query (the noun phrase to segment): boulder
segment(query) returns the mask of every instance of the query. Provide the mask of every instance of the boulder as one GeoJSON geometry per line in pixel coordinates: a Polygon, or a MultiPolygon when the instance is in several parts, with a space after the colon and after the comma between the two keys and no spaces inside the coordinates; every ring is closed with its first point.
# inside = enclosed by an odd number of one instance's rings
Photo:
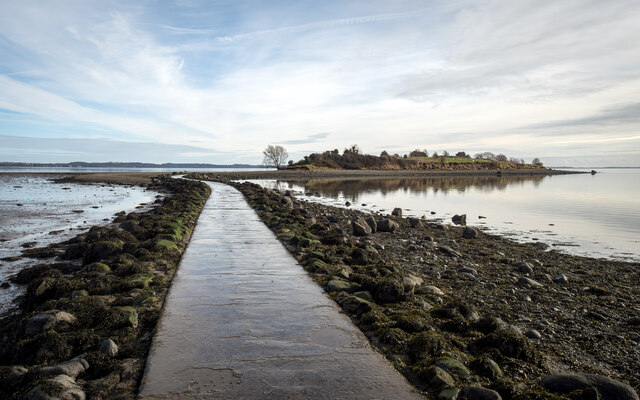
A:
{"type": "Polygon", "coordinates": [[[485,388],[477,386],[467,386],[460,391],[458,395],[458,400],[502,400],[502,398],[498,392],[485,388]]]}
{"type": "Polygon", "coordinates": [[[478,236],[478,232],[476,229],[469,227],[465,227],[462,233],[462,237],[466,239],[476,239],[478,236]]]}
{"type": "Polygon", "coordinates": [[[377,223],[374,217],[372,216],[368,216],[370,217],[365,218],[365,222],[368,224],[371,229],[372,233],[378,232],[377,231],[377,223]]]}
{"type": "Polygon", "coordinates": [[[31,390],[25,396],[27,400],[86,400],[86,394],[76,382],[73,378],[67,375],[58,375],[55,378],[41,382],[31,390]]]}
{"type": "Polygon", "coordinates": [[[459,215],[457,214],[452,217],[452,221],[454,224],[461,225],[466,225],[466,214],[459,215]]]}
{"type": "Polygon", "coordinates": [[[333,279],[327,284],[327,290],[330,292],[341,291],[349,289],[351,286],[349,282],[346,282],[341,280],[333,279]]]}
{"type": "Polygon", "coordinates": [[[351,223],[353,231],[354,236],[369,236],[372,232],[371,228],[370,227],[366,221],[361,217],[359,217],[352,220],[351,223]]]}
{"type": "Polygon", "coordinates": [[[35,375],[45,377],[52,376],[65,375],[74,378],[89,368],[89,365],[87,361],[81,358],[74,358],[74,359],[64,362],[54,366],[48,366],[39,368],[34,371],[35,375]]]}
{"type": "Polygon", "coordinates": [[[115,342],[114,341],[110,339],[105,339],[102,343],[99,349],[99,351],[100,351],[106,354],[111,357],[113,357],[117,356],[119,349],[115,342]]]}
{"type": "Polygon", "coordinates": [[[393,232],[398,229],[399,225],[395,222],[388,219],[384,219],[377,222],[377,230],[381,232],[393,232]]]}
{"type": "Polygon", "coordinates": [[[531,263],[523,262],[520,262],[512,264],[517,268],[523,273],[524,273],[528,274],[533,272],[533,266],[531,263]]]}
{"type": "Polygon", "coordinates": [[[26,326],[25,333],[29,335],[55,328],[57,325],[65,323],[68,324],[72,324],[77,320],[74,316],[65,312],[57,310],[50,310],[31,317],[28,321],[26,326]]]}
{"type": "Polygon", "coordinates": [[[411,226],[415,228],[417,227],[421,227],[422,225],[421,221],[417,218],[409,218],[409,222],[411,226]]]}
{"type": "Polygon", "coordinates": [[[577,390],[584,390],[592,388],[596,390],[600,396],[600,400],[639,400],[637,392],[630,386],[602,375],[588,374],[558,374],[548,376],[542,379],[540,383],[547,391],[554,393],[567,394],[577,390]]]}
{"type": "Polygon", "coordinates": [[[392,212],[392,216],[393,215],[401,218],[402,216],[402,209],[400,208],[394,208],[392,212]]]}

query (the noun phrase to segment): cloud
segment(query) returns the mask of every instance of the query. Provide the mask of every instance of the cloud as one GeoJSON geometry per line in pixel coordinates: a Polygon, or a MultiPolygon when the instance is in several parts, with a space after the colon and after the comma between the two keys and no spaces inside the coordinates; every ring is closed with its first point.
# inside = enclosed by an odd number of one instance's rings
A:
{"type": "Polygon", "coordinates": [[[280,142],[283,144],[307,144],[314,143],[322,141],[327,138],[330,134],[328,133],[316,133],[318,134],[314,134],[310,135],[303,139],[293,139],[280,142]]]}
{"type": "Polygon", "coordinates": [[[544,130],[543,134],[556,135],[560,134],[557,129],[549,129],[552,128],[581,127],[598,125],[615,126],[630,124],[640,124],[640,102],[635,103],[630,103],[608,106],[603,109],[594,115],[580,118],[564,120],[555,120],[526,126],[522,129],[527,129],[544,130]]]}
{"type": "Polygon", "coordinates": [[[97,139],[57,138],[41,138],[0,135],[0,160],[5,161],[22,161],[24,155],[32,156],[31,161],[36,162],[79,161],[166,162],[183,162],[196,159],[206,162],[215,163],[215,159],[221,156],[233,156],[224,152],[212,150],[197,146],[164,144],[163,143],[139,142],[97,139]],[[19,158],[15,158],[17,150],[21,153],[19,158]]]}
{"type": "MultiPolygon", "coordinates": [[[[594,138],[632,138],[640,122],[632,118],[640,84],[635,73],[640,67],[637,39],[640,35],[640,5],[634,0],[602,2],[584,0],[503,2],[491,0],[434,1],[427,4],[421,0],[294,3],[265,5],[246,1],[135,2],[112,1],[58,2],[44,0],[37,3],[7,2],[0,17],[0,109],[0,130],[0,134],[60,138],[66,129],[75,138],[107,138],[172,145],[189,145],[197,140],[199,148],[180,152],[187,158],[213,149],[226,152],[218,157],[253,157],[259,163],[262,149],[269,143],[285,143],[291,154],[345,147],[358,142],[364,151],[378,152],[383,145],[393,142],[387,149],[402,152],[425,147],[432,150],[494,151],[516,156],[529,151],[551,154],[563,151],[593,153],[594,138]],[[583,144],[569,150],[552,136],[569,135],[583,144]],[[298,137],[300,132],[331,132],[331,136],[310,135],[298,137]]],[[[609,151],[637,144],[633,140],[608,146],[609,151]]]]}

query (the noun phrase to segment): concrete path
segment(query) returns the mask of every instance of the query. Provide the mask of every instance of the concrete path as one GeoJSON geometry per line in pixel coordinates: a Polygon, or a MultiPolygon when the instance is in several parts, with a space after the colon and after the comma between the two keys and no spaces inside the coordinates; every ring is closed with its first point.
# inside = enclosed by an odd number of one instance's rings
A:
{"type": "Polygon", "coordinates": [[[140,389],[139,399],[301,399],[420,399],[401,375],[391,367],[381,355],[371,349],[365,337],[307,275],[248,205],[238,191],[227,185],[211,183],[212,193],[203,210],[175,277],[153,343],[140,389]]]}

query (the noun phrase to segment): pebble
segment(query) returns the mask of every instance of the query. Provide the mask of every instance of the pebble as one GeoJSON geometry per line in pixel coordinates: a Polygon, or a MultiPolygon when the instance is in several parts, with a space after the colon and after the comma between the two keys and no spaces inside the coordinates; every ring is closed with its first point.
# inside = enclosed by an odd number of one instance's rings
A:
{"type": "Polygon", "coordinates": [[[518,279],[518,284],[525,286],[536,287],[542,287],[544,286],[540,283],[532,279],[526,277],[522,277],[518,279]]]}
{"type": "Polygon", "coordinates": [[[556,275],[554,279],[554,282],[559,283],[567,283],[568,281],[568,276],[562,273],[560,273],[556,275]]]}
{"type": "Polygon", "coordinates": [[[533,271],[533,267],[530,263],[523,262],[519,262],[514,264],[514,266],[518,268],[522,273],[532,273],[533,271]]]}
{"type": "Polygon", "coordinates": [[[529,330],[525,332],[525,336],[531,339],[541,339],[542,336],[537,330],[533,329],[529,329],[529,330]]]}

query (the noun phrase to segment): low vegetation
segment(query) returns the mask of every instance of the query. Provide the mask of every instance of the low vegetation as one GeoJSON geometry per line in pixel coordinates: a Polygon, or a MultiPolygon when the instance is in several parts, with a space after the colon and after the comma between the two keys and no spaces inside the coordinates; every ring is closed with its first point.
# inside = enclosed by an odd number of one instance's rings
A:
{"type": "Polygon", "coordinates": [[[317,153],[313,153],[297,162],[290,161],[288,168],[297,169],[338,169],[357,170],[361,169],[380,170],[469,170],[474,169],[497,170],[528,169],[540,169],[545,168],[537,157],[531,164],[525,163],[523,159],[509,158],[502,154],[495,155],[489,152],[476,154],[473,158],[464,152],[459,152],[452,156],[446,151],[441,154],[433,153],[430,157],[426,150],[416,150],[402,156],[395,154],[391,155],[384,150],[379,156],[362,153],[357,145],[353,145],[340,153],[338,149],[317,153]]]}

